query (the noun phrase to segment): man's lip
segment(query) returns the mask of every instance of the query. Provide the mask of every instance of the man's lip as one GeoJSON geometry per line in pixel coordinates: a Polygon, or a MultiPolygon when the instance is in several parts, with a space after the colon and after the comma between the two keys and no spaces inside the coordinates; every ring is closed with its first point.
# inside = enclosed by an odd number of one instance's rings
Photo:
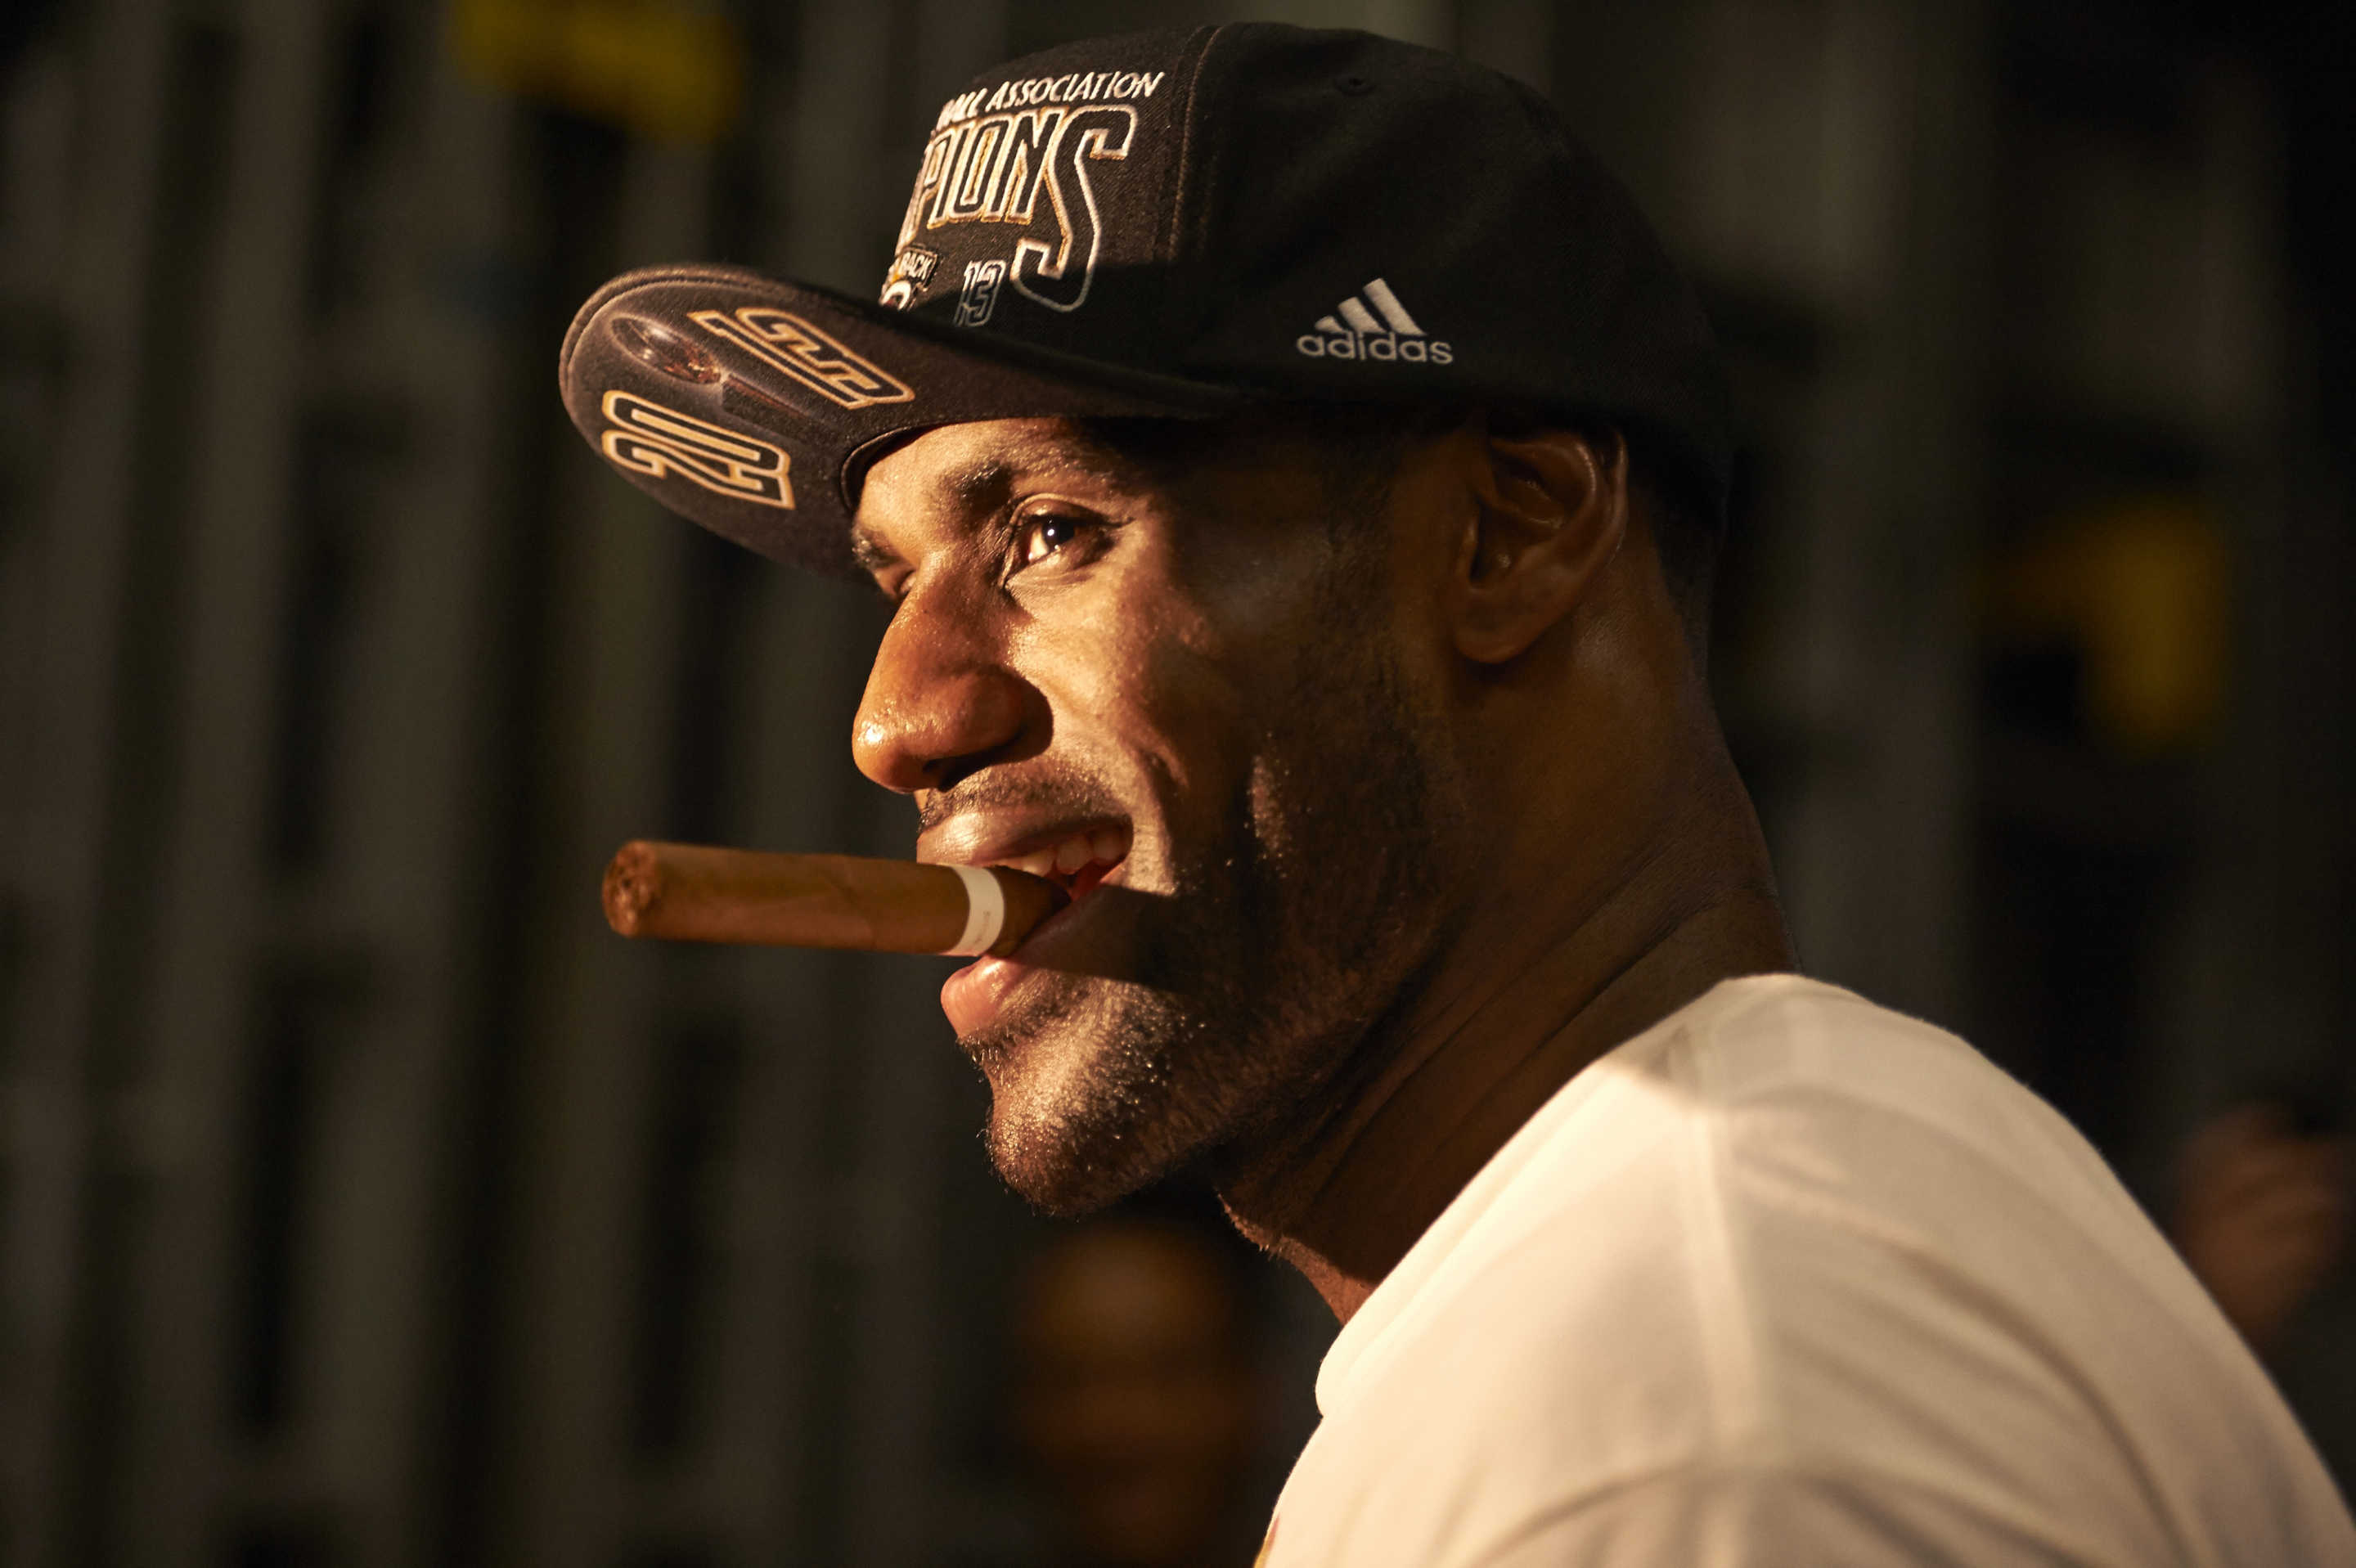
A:
{"type": "Polygon", "coordinates": [[[1058,818],[1051,822],[1010,823],[1001,818],[953,818],[919,835],[918,859],[942,863],[960,863],[978,866],[1001,863],[1055,847],[1070,838],[1109,828],[1133,841],[1133,830],[1128,818],[1111,815],[1058,818]]]}
{"type": "Polygon", "coordinates": [[[1033,972],[1012,959],[984,956],[955,971],[944,981],[939,997],[942,1010],[952,1029],[962,1039],[975,1035],[993,1022],[1001,1011],[1006,994],[1033,972]]]}

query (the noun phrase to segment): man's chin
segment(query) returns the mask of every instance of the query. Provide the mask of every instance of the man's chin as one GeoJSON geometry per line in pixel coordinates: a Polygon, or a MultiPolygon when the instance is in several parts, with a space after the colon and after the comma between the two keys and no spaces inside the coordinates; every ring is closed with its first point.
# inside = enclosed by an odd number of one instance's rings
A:
{"type": "Polygon", "coordinates": [[[1040,1008],[965,1042],[989,1081],[992,1104],[983,1140],[994,1167],[1009,1187],[1040,1211],[1060,1218],[1092,1213],[1155,1181],[1183,1162],[1191,1150],[1190,1124],[1164,1055],[1147,1043],[1129,1008],[1066,995],[1061,1006],[1040,1008]]]}
{"type": "Polygon", "coordinates": [[[1001,1179],[1035,1209],[1062,1219],[1092,1213],[1154,1182],[1176,1162],[1156,1148],[1150,1124],[1154,1107],[1130,1096],[1091,1093],[1087,1089],[1060,1094],[1044,1083],[992,1082],[992,1106],[983,1141],[1001,1179]]]}
{"type": "Polygon", "coordinates": [[[1068,1147],[1044,1147],[1033,1143],[1001,1141],[994,1126],[989,1139],[990,1155],[1001,1181],[1039,1213],[1055,1219],[1076,1219],[1094,1214],[1152,1183],[1159,1171],[1138,1172],[1071,1157],[1068,1147]]]}

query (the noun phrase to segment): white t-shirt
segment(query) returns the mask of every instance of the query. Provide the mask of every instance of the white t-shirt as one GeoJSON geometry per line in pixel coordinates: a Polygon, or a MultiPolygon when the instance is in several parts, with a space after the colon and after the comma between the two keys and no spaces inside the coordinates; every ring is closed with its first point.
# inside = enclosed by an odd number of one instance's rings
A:
{"type": "Polygon", "coordinates": [[[1275,1568],[1884,1568],[1890,1565],[2356,1568],[2356,1531],[2334,1486],[2255,1360],[2100,1158],[2060,1115],[1954,1036],[1794,975],[1730,980],[1580,1072],[1489,1161],[1341,1329],[1316,1385],[1323,1418],[1281,1494],[1264,1563],[1275,1568]]]}

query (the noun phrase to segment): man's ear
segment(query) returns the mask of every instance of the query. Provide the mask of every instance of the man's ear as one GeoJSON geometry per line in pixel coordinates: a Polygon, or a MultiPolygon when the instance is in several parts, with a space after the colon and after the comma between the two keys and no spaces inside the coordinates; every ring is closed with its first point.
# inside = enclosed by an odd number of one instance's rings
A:
{"type": "Polygon", "coordinates": [[[1577,431],[1510,422],[1492,416],[1476,421],[1469,432],[1481,444],[1467,464],[1473,503],[1458,544],[1451,584],[1454,641],[1459,653],[1477,662],[1495,664],[1518,656],[1584,599],[1622,546],[1628,524],[1628,464],[1625,442],[1614,432],[1593,436],[1577,431]]]}

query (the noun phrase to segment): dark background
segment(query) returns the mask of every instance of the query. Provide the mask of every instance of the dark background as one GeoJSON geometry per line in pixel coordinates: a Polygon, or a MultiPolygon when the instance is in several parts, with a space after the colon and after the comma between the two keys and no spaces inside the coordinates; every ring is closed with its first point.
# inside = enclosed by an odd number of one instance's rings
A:
{"type": "MultiPolygon", "coordinates": [[[[628,836],[904,853],[910,818],[851,772],[844,741],[878,620],[867,597],[732,554],[601,471],[556,404],[555,346],[579,301],[626,265],[712,256],[872,289],[936,104],[983,64],[1076,35],[1245,15],[1366,26],[1468,52],[1538,84],[1632,185],[1703,287],[1739,379],[1748,441],[1715,671],[1811,970],[1959,1029],[2067,1111],[2163,1213],[2175,1150],[2202,1115],[2275,1083],[2345,1115],[2356,953],[2356,702],[2350,624],[2356,9],[2344,5],[1910,0],[1301,0],[1233,12],[1209,0],[877,0],[700,5],[648,0],[19,0],[0,25],[0,1563],[14,1564],[925,1564],[991,1551],[1023,1509],[996,1413],[1005,1281],[1039,1226],[993,1184],[973,1138],[983,1094],[937,1018],[931,962],[635,949],[605,932],[594,898],[604,857],[628,836]]],[[[2356,1456],[2356,1305],[2343,1278],[2309,1307],[2275,1370],[2329,1453],[2356,1456]]],[[[1281,1282],[1262,1315],[1296,1443],[1329,1321],[1281,1282]]]]}

